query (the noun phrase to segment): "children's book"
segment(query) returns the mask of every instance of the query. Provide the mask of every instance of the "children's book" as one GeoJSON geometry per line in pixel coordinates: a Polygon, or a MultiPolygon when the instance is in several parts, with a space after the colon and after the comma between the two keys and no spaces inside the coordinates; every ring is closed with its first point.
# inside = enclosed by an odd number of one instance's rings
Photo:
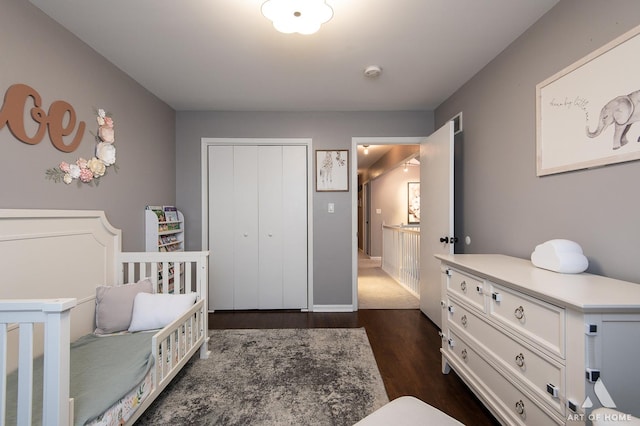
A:
{"type": "Polygon", "coordinates": [[[179,221],[177,209],[175,206],[164,206],[163,208],[165,217],[167,222],[177,222],[179,221]]]}

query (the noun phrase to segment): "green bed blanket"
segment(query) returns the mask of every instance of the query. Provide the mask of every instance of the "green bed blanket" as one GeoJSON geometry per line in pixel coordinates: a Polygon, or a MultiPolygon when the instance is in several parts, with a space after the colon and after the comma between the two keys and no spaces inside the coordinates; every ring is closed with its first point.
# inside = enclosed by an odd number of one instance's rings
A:
{"type": "MultiPolygon", "coordinates": [[[[81,425],[94,419],[138,385],[144,378],[153,364],[151,345],[153,333],[147,332],[98,337],[92,334],[85,336],[71,344],[71,356],[70,394],[74,399],[74,425],[81,425]]],[[[34,363],[34,371],[33,424],[41,425],[42,409],[42,393],[43,357],[39,357],[34,363]]],[[[16,425],[17,371],[7,376],[7,425],[16,425]]]]}

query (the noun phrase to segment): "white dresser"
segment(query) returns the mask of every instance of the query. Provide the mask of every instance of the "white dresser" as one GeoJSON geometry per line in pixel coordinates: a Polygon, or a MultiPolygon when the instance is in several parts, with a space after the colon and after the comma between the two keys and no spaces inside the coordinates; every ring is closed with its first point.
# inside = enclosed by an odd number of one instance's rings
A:
{"type": "Polygon", "coordinates": [[[614,403],[619,411],[640,417],[640,285],[589,274],[561,274],[534,267],[530,261],[501,255],[458,254],[435,256],[441,261],[442,277],[442,368],[445,375],[452,367],[502,424],[530,425],[577,424],[587,423],[592,409],[614,403]]]}

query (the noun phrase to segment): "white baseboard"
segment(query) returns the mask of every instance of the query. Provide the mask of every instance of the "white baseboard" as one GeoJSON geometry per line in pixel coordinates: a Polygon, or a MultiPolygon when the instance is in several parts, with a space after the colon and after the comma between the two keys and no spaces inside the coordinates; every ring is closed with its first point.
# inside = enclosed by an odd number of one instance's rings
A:
{"type": "Polygon", "coordinates": [[[313,312],[354,312],[354,310],[353,305],[314,305],[313,308],[313,312]]]}

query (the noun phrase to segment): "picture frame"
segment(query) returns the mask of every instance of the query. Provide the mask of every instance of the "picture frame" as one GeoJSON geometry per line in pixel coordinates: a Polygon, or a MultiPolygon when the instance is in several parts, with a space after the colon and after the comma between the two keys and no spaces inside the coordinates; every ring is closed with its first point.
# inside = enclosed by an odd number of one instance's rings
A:
{"type": "Polygon", "coordinates": [[[315,150],[316,170],[316,191],[321,192],[349,191],[349,150],[315,150]]]}
{"type": "Polygon", "coordinates": [[[408,224],[420,224],[420,182],[408,182],[407,195],[408,193],[407,200],[408,201],[407,208],[408,224]]]}
{"type": "Polygon", "coordinates": [[[536,172],[539,176],[591,168],[640,159],[640,123],[634,126],[635,121],[640,121],[640,115],[632,112],[634,106],[640,107],[640,62],[636,59],[640,48],[640,25],[535,86],[536,87],[536,172]]]}

